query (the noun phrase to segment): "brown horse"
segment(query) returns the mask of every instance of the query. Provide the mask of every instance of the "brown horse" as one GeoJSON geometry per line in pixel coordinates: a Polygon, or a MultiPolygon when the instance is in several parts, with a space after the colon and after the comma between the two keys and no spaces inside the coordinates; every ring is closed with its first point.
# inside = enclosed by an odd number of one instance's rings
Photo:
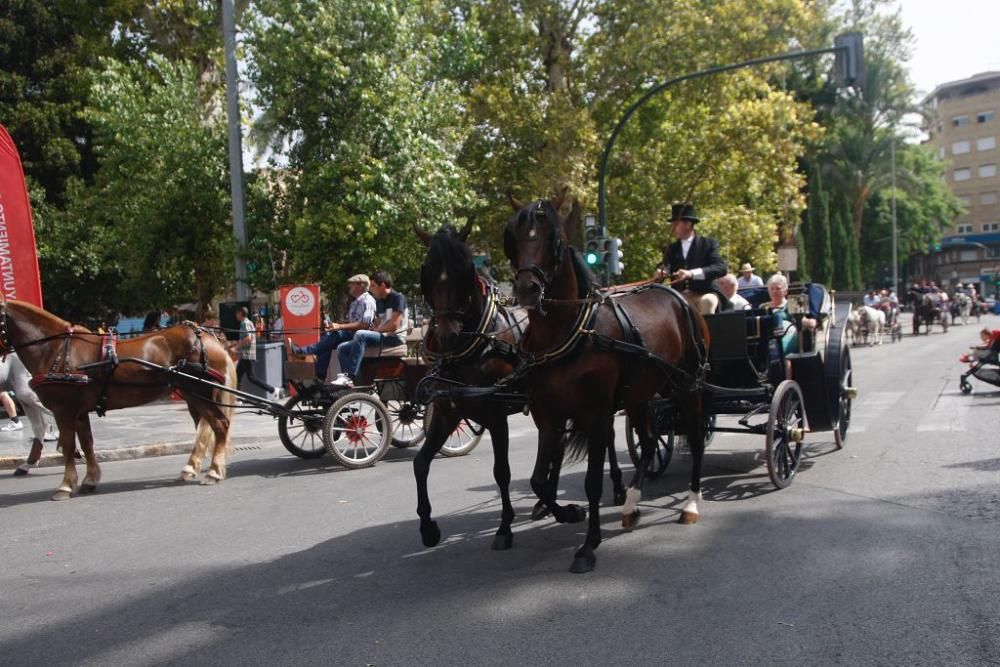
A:
{"type": "Polygon", "coordinates": [[[213,446],[211,467],[202,484],[213,484],[225,478],[225,458],[234,403],[232,394],[165,372],[161,368],[181,365],[185,373],[235,388],[237,380],[235,365],[220,342],[215,337],[191,324],[179,325],[119,343],[115,349],[103,337],[79,326],[75,326],[33,305],[15,300],[0,301],[0,346],[3,352],[14,350],[33,377],[34,390],[45,405],[53,412],[60,432],[59,441],[65,464],[64,477],[52,500],[68,499],[78,487],[74,453],[77,438],[86,458],[86,474],[79,492],[95,492],[102,475],[95,456],[89,413],[141,405],[167,396],[174,388],[181,391],[197,429],[195,444],[187,464],[182,470],[179,481],[193,480],[197,475],[209,445],[213,446]],[[154,364],[159,368],[129,363],[127,359],[137,359],[154,364]]]}
{"type": "Polygon", "coordinates": [[[613,436],[614,413],[623,406],[640,437],[642,460],[628,489],[622,517],[623,526],[630,529],[638,519],[638,504],[645,474],[654,454],[656,435],[649,403],[656,393],[673,398],[692,453],[691,490],[680,517],[682,524],[697,521],[704,439],[702,392],[698,384],[707,354],[708,334],[704,321],[673,289],[651,284],[615,293],[596,294],[580,255],[567,244],[559,211],[563,198],[526,205],[510,198],[515,212],[504,233],[504,250],[515,271],[514,293],[519,304],[529,310],[529,327],[521,348],[533,360],[521,384],[527,389],[529,410],[539,431],[537,460],[531,479],[533,489],[559,522],[577,522],[586,517],[586,511],[574,505],[558,506],[555,487],[546,472],[561,459],[565,445],[589,457],[585,484],[590,512],[587,539],[574,556],[571,572],[587,572],[597,563],[594,552],[601,540],[599,504],[602,493],[604,454],[613,436]]]}

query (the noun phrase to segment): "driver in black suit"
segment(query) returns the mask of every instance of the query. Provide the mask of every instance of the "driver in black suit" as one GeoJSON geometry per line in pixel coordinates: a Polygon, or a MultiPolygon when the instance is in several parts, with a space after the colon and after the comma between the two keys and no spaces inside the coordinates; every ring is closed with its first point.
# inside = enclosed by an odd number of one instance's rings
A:
{"type": "Polygon", "coordinates": [[[671,232],[678,240],[664,247],[663,261],[656,270],[652,279],[660,283],[669,275],[673,284],[685,297],[691,306],[703,314],[715,313],[721,304],[728,305],[715,280],[727,273],[727,265],[720,255],[718,242],[714,239],[696,234],[693,229],[699,220],[694,206],[690,204],[673,204],[671,211],[671,232]]]}

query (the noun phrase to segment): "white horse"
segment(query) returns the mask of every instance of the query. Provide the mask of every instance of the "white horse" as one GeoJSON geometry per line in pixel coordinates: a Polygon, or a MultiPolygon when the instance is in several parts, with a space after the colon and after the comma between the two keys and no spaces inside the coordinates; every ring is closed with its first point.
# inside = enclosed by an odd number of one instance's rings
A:
{"type": "Polygon", "coordinates": [[[15,476],[25,475],[38,461],[42,452],[43,440],[58,440],[58,433],[49,431],[49,425],[54,423],[53,413],[43,405],[30,386],[31,375],[21,362],[15,353],[10,353],[0,360],[0,390],[4,391],[13,390],[18,401],[21,405],[31,426],[33,434],[31,448],[26,461],[17,467],[14,472],[15,476]]]}
{"type": "Polygon", "coordinates": [[[885,315],[884,311],[868,306],[862,306],[854,311],[857,315],[858,328],[855,331],[855,342],[859,340],[865,343],[869,343],[869,335],[871,335],[871,343],[877,345],[882,345],[882,333],[885,327],[885,315]]]}
{"type": "Polygon", "coordinates": [[[971,298],[968,293],[961,292],[956,294],[956,299],[958,303],[959,314],[962,320],[963,325],[967,325],[970,317],[973,303],[971,298]]]}

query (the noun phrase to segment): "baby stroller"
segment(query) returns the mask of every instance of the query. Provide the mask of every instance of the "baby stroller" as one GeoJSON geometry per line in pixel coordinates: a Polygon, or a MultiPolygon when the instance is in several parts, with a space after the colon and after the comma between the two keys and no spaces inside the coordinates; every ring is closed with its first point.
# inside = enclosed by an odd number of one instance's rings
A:
{"type": "Polygon", "coordinates": [[[1000,336],[995,336],[990,342],[988,348],[975,351],[979,353],[971,357],[967,355],[963,355],[963,361],[968,360],[970,364],[969,369],[960,376],[960,390],[965,394],[970,394],[973,388],[969,380],[970,376],[994,386],[1000,387],[1000,336]]]}

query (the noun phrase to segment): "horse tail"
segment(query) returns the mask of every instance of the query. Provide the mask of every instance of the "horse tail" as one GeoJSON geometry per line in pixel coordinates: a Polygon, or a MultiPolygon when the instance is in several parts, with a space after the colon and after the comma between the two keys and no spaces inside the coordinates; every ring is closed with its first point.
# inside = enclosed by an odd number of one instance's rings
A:
{"type": "Polygon", "coordinates": [[[577,462],[586,458],[588,451],[588,444],[589,440],[586,431],[574,428],[573,420],[567,420],[566,429],[562,438],[564,455],[564,460],[570,462],[577,462]]]}

